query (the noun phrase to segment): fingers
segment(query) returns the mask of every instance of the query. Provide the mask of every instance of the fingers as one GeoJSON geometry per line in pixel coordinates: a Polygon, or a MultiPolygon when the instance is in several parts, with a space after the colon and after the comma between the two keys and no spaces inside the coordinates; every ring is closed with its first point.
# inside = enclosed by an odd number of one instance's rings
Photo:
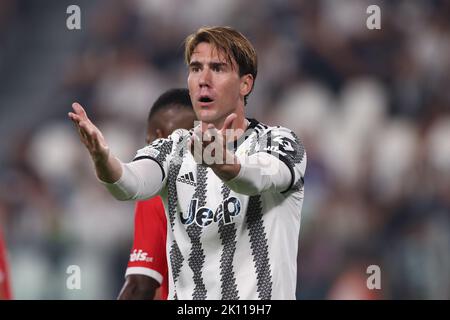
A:
{"type": "Polygon", "coordinates": [[[76,102],[72,104],[72,107],[74,112],[68,112],[68,115],[71,120],[76,124],[78,124],[82,121],[86,121],[90,123],[92,123],[91,122],[87,116],[87,115],[84,109],[79,103],[76,102]]]}
{"type": "Polygon", "coordinates": [[[203,134],[203,139],[206,144],[208,144],[213,141],[215,141],[216,138],[218,134],[217,129],[211,124],[209,124],[206,131],[203,134]]]}
{"type": "Polygon", "coordinates": [[[86,136],[91,136],[93,133],[93,129],[84,121],[80,121],[78,124],[78,126],[83,134],[86,136]]]}
{"type": "Polygon", "coordinates": [[[188,142],[188,147],[196,162],[202,164],[209,166],[215,164],[219,164],[223,163],[223,158],[226,150],[224,149],[226,148],[223,137],[213,124],[209,124],[204,132],[200,126],[195,128],[192,136],[188,142]]]}
{"type": "Polygon", "coordinates": [[[72,112],[69,112],[68,115],[71,120],[74,124],[78,125],[79,122],[82,121],[80,117],[76,114],[72,112]]]}
{"type": "Polygon", "coordinates": [[[102,150],[101,143],[100,145],[98,134],[95,132],[93,132],[89,137],[91,147],[93,152],[96,153],[101,152],[102,150]]]}
{"type": "Polygon", "coordinates": [[[72,107],[76,114],[83,120],[88,120],[87,114],[86,113],[84,109],[79,103],[76,102],[72,104],[72,107]]]}
{"type": "Polygon", "coordinates": [[[94,126],[84,121],[81,121],[79,125],[81,129],[82,134],[84,135],[89,144],[89,146],[93,148],[93,150],[99,150],[104,146],[101,141],[103,137],[98,129],[94,126]]]}
{"type": "Polygon", "coordinates": [[[197,126],[194,130],[193,134],[190,139],[189,142],[189,149],[194,158],[195,161],[200,164],[203,163],[203,152],[206,147],[210,142],[211,141],[211,137],[208,131],[209,131],[209,125],[207,130],[203,133],[201,126],[197,126]]]}
{"type": "Polygon", "coordinates": [[[220,130],[222,134],[225,134],[226,130],[231,129],[233,126],[233,122],[236,120],[237,116],[235,113],[232,113],[225,119],[224,124],[221,130],[220,130]]]}
{"type": "Polygon", "coordinates": [[[86,113],[83,107],[79,103],[75,102],[72,106],[74,112],[68,112],[68,116],[77,127],[80,137],[83,143],[87,146],[89,145],[92,146],[94,136],[93,135],[97,129],[88,118],[86,113]]]}
{"type": "Polygon", "coordinates": [[[75,123],[77,127],[78,132],[81,140],[86,147],[90,150],[91,148],[91,132],[87,126],[85,122],[82,121],[78,123],[75,123]]]}
{"type": "Polygon", "coordinates": [[[92,135],[93,144],[94,146],[97,151],[103,151],[109,148],[108,147],[106,144],[102,134],[99,130],[96,130],[92,135]]]}
{"type": "Polygon", "coordinates": [[[88,139],[86,131],[77,124],[79,123],[76,123],[78,133],[79,133],[80,138],[84,145],[85,143],[86,147],[88,143],[88,139]]]}
{"type": "Polygon", "coordinates": [[[105,159],[109,152],[109,148],[106,143],[101,132],[97,128],[91,124],[89,124],[85,121],[81,121],[78,127],[80,135],[81,140],[88,150],[91,155],[93,159],[105,159]]]}
{"type": "Polygon", "coordinates": [[[95,162],[96,161],[105,161],[109,154],[109,149],[103,136],[101,132],[89,119],[83,107],[78,103],[73,103],[72,106],[74,112],[68,112],[69,118],[73,121],[77,128],[80,138],[82,142],[88,150],[95,162]]]}
{"type": "Polygon", "coordinates": [[[85,121],[81,121],[79,122],[75,122],[76,125],[81,139],[84,144],[90,149],[94,146],[94,142],[96,138],[95,129],[95,128],[85,121]]]}

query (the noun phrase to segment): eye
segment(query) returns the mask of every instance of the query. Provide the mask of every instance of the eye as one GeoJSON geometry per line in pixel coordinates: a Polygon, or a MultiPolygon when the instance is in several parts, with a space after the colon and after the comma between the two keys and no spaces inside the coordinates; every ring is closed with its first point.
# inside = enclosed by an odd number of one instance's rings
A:
{"type": "Polygon", "coordinates": [[[212,65],[212,70],[215,72],[221,72],[223,70],[221,66],[219,65],[214,65],[213,67],[212,65]]]}
{"type": "Polygon", "coordinates": [[[200,68],[197,66],[191,66],[190,69],[191,72],[195,73],[200,71],[200,68]]]}

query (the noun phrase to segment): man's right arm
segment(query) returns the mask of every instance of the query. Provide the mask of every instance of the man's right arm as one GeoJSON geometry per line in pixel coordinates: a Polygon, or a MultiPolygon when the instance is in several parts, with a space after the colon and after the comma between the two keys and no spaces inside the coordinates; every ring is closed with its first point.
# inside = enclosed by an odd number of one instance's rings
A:
{"type": "Polygon", "coordinates": [[[137,201],[135,209],[134,234],[133,244],[125,276],[125,282],[119,295],[118,299],[167,299],[161,295],[167,290],[167,261],[165,252],[167,225],[164,208],[161,198],[157,197],[150,200],[144,201],[137,201]],[[147,255],[151,252],[151,258],[147,255]]]}
{"type": "Polygon", "coordinates": [[[161,298],[155,294],[159,293],[157,291],[160,285],[157,280],[145,275],[131,274],[126,277],[125,283],[118,297],[118,300],[148,300],[159,299],[161,298]]]}
{"type": "Polygon", "coordinates": [[[100,181],[105,184],[107,188],[117,200],[146,199],[156,195],[161,189],[163,184],[162,180],[164,175],[159,165],[154,160],[146,159],[124,164],[112,154],[101,131],[91,122],[82,106],[77,103],[72,104],[74,112],[69,112],[69,117],[76,125],[81,140],[88,150],[94,164],[97,176],[100,181]]]}
{"type": "Polygon", "coordinates": [[[88,117],[83,107],[77,103],[73,103],[72,106],[74,112],[68,112],[69,117],[76,125],[81,140],[88,150],[94,164],[97,176],[100,180],[106,183],[113,183],[119,180],[122,175],[122,167],[120,162],[116,157],[112,155],[108,146],[101,132],[91,121],[88,117]]]}

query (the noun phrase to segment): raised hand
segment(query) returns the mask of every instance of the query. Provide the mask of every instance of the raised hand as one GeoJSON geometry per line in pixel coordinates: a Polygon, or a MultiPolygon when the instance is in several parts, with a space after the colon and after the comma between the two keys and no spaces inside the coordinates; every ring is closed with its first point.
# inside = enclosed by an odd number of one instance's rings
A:
{"type": "MultiPolygon", "coordinates": [[[[231,130],[233,128],[233,124],[236,119],[237,119],[237,115],[235,113],[231,113],[225,120],[223,126],[219,131],[219,132],[222,136],[226,137],[227,134],[227,130],[231,130]]],[[[210,125],[212,124],[208,125],[208,129],[210,126],[214,127],[214,125],[210,125]]]]}
{"type": "Polygon", "coordinates": [[[95,163],[102,162],[106,162],[109,156],[110,151],[108,146],[101,132],[91,121],[88,117],[83,107],[78,103],[73,103],[72,106],[74,112],[69,112],[68,115],[70,119],[74,122],[78,130],[79,135],[81,140],[88,150],[94,162],[95,163]]]}
{"type": "Polygon", "coordinates": [[[209,124],[205,129],[199,126],[195,129],[190,141],[190,150],[194,157],[197,163],[210,167],[221,179],[228,180],[234,177],[239,173],[240,165],[233,152],[227,149],[227,142],[232,141],[241,135],[233,130],[232,130],[234,122],[237,118],[236,114],[232,112],[225,120],[222,127],[219,131],[213,124],[209,124]]]}

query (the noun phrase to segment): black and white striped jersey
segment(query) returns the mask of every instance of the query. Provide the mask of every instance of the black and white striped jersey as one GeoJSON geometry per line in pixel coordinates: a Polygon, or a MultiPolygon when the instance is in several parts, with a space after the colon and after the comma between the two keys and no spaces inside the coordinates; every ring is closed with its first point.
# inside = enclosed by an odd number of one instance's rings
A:
{"type": "Polygon", "coordinates": [[[197,164],[187,148],[187,142],[193,133],[179,128],[168,139],[160,139],[138,151],[135,160],[150,158],[158,163],[163,173],[163,187],[160,193],[163,199],[168,222],[166,246],[169,270],[169,299],[295,299],[295,294],[297,275],[297,254],[301,215],[304,192],[304,176],[306,165],[306,154],[303,146],[293,131],[282,127],[270,127],[249,118],[250,125],[246,132],[233,146],[236,156],[241,159],[259,152],[272,154],[274,161],[283,161],[289,169],[289,188],[282,192],[271,192],[267,191],[254,195],[247,195],[234,192],[207,167],[197,164]]]}

